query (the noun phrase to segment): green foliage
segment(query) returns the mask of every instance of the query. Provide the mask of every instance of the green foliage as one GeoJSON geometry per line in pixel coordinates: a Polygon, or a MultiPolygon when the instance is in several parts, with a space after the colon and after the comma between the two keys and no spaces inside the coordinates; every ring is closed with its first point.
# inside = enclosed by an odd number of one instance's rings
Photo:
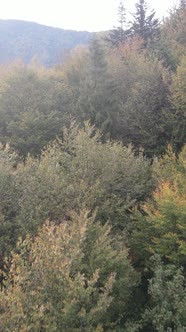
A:
{"type": "MultiPolygon", "coordinates": [[[[148,157],[161,154],[165,151],[167,144],[172,139],[173,123],[169,120],[170,112],[170,102],[168,96],[169,93],[168,84],[170,80],[169,73],[164,69],[159,61],[145,51],[141,51],[142,41],[134,39],[129,43],[125,42],[119,49],[106,54],[104,47],[99,41],[94,40],[90,48],[90,53],[85,62],[86,68],[79,67],[81,71],[78,76],[76,71],[76,77],[78,77],[76,88],[72,94],[74,102],[74,117],[79,121],[89,120],[100,129],[103,135],[103,139],[110,137],[113,139],[120,140],[126,145],[132,143],[138,152],[141,147],[148,157]]],[[[73,76],[74,71],[73,67],[71,70],[73,76]]]]}
{"type": "Polygon", "coordinates": [[[186,56],[183,56],[178,67],[177,68],[177,72],[173,75],[171,89],[171,99],[172,107],[174,110],[174,116],[172,120],[174,124],[174,128],[173,135],[174,139],[173,143],[176,150],[177,152],[178,150],[179,152],[186,140],[186,135],[185,137],[186,129],[186,56]]]}
{"type": "Polygon", "coordinates": [[[185,147],[177,162],[174,155],[167,156],[161,160],[158,166],[156,166],[156,170],[159,180],[159,184],[153,195],[153,200],[144,205],[143,208],[144,214],[140,214],[133,236],[134,246],[135,250],[139,251],[141,257],[147,257],[147,254],[158,253],[162,257],[165,262],[173,263],[179,267],[181,266],[185,267],[186,259],[186,228],[185,224],[186,208],[186,194],[185,190],[186,186],[185,151],[185,147]]]}
{"type": "Polygon", "coordinates": [[[20,189],[16,182],[14,174],[14,164],[16,161],[16,156],[10,153],[8,145],[4,151],[1,146],[0,153],[0,267],[1,265],[1,261],[5,253],[9,253],[12,247],[16,245],[18,230],[18,226],[13,221],[19,210],[19,205],[20,189]]]}
{"type": "Polygon", "coordinates": [[[61,64],[54,69],[44,69],[33,63],[30,67],[21,64],[0,68],[0,140],[2,144],[0,151],[0,283],[2,290],[0,297],[0,331],[19,331],[120,332],[185,332],[185,304],[186,228],[186,147],[179,153],[185,142],[185,76],[185,0],[170,15],[162,24],[160,36],[158,20],[154,19],[155,11],[148,14],[146,1],[141,0],[137,3],[129,38],[124,32],[125,14],[122,2],[119,7],[119,28],[114,30],[113,41],[117,47],[110,48],[102,39],[93,40],[88,48],[78,48],[61,64]],[[154,155],[162,157],[153,161],[154,155]],[[135,270],[130,266],[129,256],[135,270]],[[72,116],[79,122],[71,121],[72,116]],[[150,161],[143,156],[150,157],[150,161]]]}
{"type": "Polygon", "coordinates": [[[58,76],[54,72],[48,73],[23,66],[19,66],[14,69],[1,81],[0,112],[1,119],[0,124],[0,141],[5,144],[8,142],[12,148],[16,150],[21,155],[25,157],[29,153],[37,156],[50,140],[54,140],[57,134],[59,134],[62,124],[64,124],[64,113],[68,110],[70,105],[66,108],[66,104],[69,99],[67,88],[62,77],[58,76]]]}
{"type": "Polygon", "coordinates": [[[47,218],[58,221],[64,215],[68,216],[68,210],[74,209],[77,211],[83,207],[93,210],[96,208],[100,219],[104,221],[112,219],[116,228],[121,227],[122,229],[126,227],[125,222],[127,221],[126,210],[138,201],[143,200],[151,186],[150,174],[150,164],[141,156],[135,157],[131,148],[124,148],[121,144],[108,142],[102,145],[99,134],[94,134],[95,129],[86,124],[85,130],[79,130],[74,124],[70,130],[65,130],[63,135],[64,139],[50,147],[42,155],[40,161],[29,159],[24,166],[18,168],[17,175],[22,187],[25,188],[21,203],[23,208],[21,214],[22,223],[28,222],[28,224],[33,225],[31,220],[37,220],[41,222],[47,218]]]}
{"type": "Polygon", "coordinates": [[[186,331],[186,293],[185,282],[183,273],[181,269],[177,270],[175,266],[164,266],[159,258],[155,256],[155,261],[154,274],[153,278],[149,280],[149,287],[148,291],[150,296],[149,308],[145,310],[143,317],[143,325],[144,331],[155,331],[160,332],[167,331],[182,332],[186,331]]]}
{"type": "Polygon", "coordinates": [[[126,308],[131,291],[136,282],[136,276],[128,261],[126,248],[119,241],[115,245],[115,240],[110,233],[109,225],[102,226],[98,223],[95,224],[93,219],[87,217],[87,213],[83,212],[79,215],[72,213],[70,222],[62,221],[58,227],[48,223],[44,225],[33,242],[29,237],[23,242],[19,242],[18,246],[19,254],[13,254],[10,271],[6,283],[6,288],[0,294],[0,310],[1,322],[0,331],[73,331],[84,331],[88,332],[103,331],[106,326],[111,330],[115,331],[115,326],[120,315],[120,311],[126,308]],[[118,304],[118,294],[121,298],[118,304]]]}
{"type": "Polygon", "coordinates": [[[109,37],[106,38],[106,41],[110,43],[113,47],[119,47],[122,43],[126,41],[126,37],[127,35],[125,30],[126,24],[126,9],[125,9],[123,1],[120,1],[118,8],[118,21],[119,25],[118,27],[114,27],[109,33],[109,37]]]}
{"type": "Polygon", "coordinates": [[[185,55],[186,37],[185,39],[186,33],[186,9],[184,1],[180,1],[180,4],[176,7],[174,6],[172,10],[169,10],[169,16],[165,19],[164,19],[163,23],[160,28],[160,33],[159,37],[152,46],[152,50],[163,64],[165,67],[174,72],[176,71],[177,67],[180,63],[181,58],[185,55]]]}
{"type": "Polygon", "coordinates": [[[80,83],[79,92],[80,92],[75,113],[75,117],[81,122],[86,120],[90,120],[91,124],[95,124],[97,128],[101,130],[104,138],[113,137],[113,131],[117,130],[115,126],[115,118],[117,118],[119,109],[119,104],[117,98],[117,84],[113,80],[111,75],[109,74],[107,62],[106,62],[104,49],[101,43],[98,39],[94,39],[90,45],[89,56],[87,60],[86,67],[86,71],[84,76],[80,83]]]}
{"type": "Polygon", "coordinates": [[[4,169],[4,160],[2,155],[2,168],[1,177],[2,181],[1,192],[2,199],[1,204],[2,217],[0,243],[2,244],[1,255],[4,253],[9,254],[11,248],[14,248],[17,237],[21,236],[25,237],[27,233],[34,234],[47,218],[59,224],[62,219],[70,219],[69,210],[79,211],[83,208],[89,209],[91,215],[96,209],[96,216],[103,224],[111,219],[115,232],[121,230],[127,233],[131,227],[131,220],[130,209],[144,199],[150,192],[152,187],[151,176],[151,172],[149,162],[144,159],[142,155],[136,158],[131,148],[125,148],[119,143],[113,143],[109,142],[102,144],[99,134],[95,133],[95,129],[87,125],[80,131],[75,124],[69,129],[65,129],[63,133],[63,141],[59,141],[53,144],[43,152],[39,160],[30,157],[22,163],[18,163],[15,169],[11,164],[4,169]]]}
{"type": "Polygon", "coordinates": [[[168,72],[164,70],[160,62],[145,51],[138,52],[141,47],[141,40],[133,40],[130,44],[126,43],[121,47],[118,54],[114,54],[113,58],[111,59],[112,71],[118,83],[118,99],[120,102],[120,108],[119,113],[115,120],[115,128],[117,128],[114,138],[122,140],[124,144],[132,143],[138,152],[142,148],[148,157],[153,157],[154,154],[159,155],[163,153],[172,136],[172,129],[169,118],[170,111],[169,110],[168,89],[168,72]]]}
{"type": "Polygon", "coordinates": [[[152,46],[151,52],[157,57],[164,67],[171,71],[175,72],[177,65],[177,60],[175,56],[173,48],[171,42],[168,37],[164,27],[164,25],[162,25],[160,31],[159,38],[155,39],[155,40],[152,46]]]}
{"type": "Polygon", "coordinates": [[[134,20],[129,30],[130,34],[134,36],[136,35],[141,38],[144,42],[144,46],[147,47],[149,43],[152,43],[154,39],[158,36],[159,32],[159,20],[155,18],[155,11],[151,11],[151,12],[148,16],[148,6],[145,0],[139,0],[136,4],[136,12],[132,14],[134,20]]]}

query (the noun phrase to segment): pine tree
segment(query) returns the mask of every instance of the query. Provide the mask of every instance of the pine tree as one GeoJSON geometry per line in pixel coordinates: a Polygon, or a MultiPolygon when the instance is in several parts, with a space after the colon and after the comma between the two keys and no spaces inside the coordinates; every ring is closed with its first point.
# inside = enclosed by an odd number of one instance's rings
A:
{"type": "Polygon", "coordinates": [[[159,20],[155,18],[155,11],[151,10],[149,16],[148,13],[148,6],[145,0],[138,0],[138,1],[135,6],[136,6],[136,12],[132,14],[134,20],[129,30],[130,31],[130,35],[134,36],[135,35],[139,36],[144,42],[144,46],[146,47],[150,41],[151,42],[152,42],[154,38],[158,36],[159,30],[159,20]]]}

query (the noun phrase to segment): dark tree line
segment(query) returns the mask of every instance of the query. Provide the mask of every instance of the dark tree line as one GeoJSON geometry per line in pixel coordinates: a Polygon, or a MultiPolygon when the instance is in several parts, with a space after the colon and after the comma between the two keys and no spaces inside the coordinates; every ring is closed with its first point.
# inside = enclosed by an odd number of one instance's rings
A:
{"type": "Polygon", "coordinates": [[[126,10],[122,1],[120,2],[118,10],[118,18],[119,26],[114,28],[110,33],[107,39],[111,44],[112,46],[117,47],[123,43],[127,40],[136,37],[143,39],[143,47],[147,47],[151,45],[155,39],[159,37],[160,31],[160,24],[159,19],[155,18],[156,14],[154,10],[150,10],[148,5],[145,0],[139,0],[135,5],[136,11],[132,13],[132,20],[128,22],[126,20],[126,10]]]}

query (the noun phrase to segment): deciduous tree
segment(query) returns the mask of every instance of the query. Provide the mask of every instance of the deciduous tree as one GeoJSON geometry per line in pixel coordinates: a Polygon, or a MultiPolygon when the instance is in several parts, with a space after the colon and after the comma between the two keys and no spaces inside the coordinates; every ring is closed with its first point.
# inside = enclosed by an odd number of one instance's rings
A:
{"type": "Polygon", "coordinates": [[[13,254],[10,271],[6,283],[6,287],[0,294],[0,313],[1,321],[0,332],[23,331],[84,331],[88,332],[108,330],[115,331],[122,315],[127,306],[131,292],[137,281],[136,275],[129,263],[127,251],[123,244],[115,241],[114,237],[110,234],[110,229],[109,225],[102,226],[91,218],[84,211],[77,215],[72,213],[70,222],[62,220],[60,225],[45,224],[33,242],[29,237],[24,242],[20,241],[18,246],[19,254],[13,254]]]}
{"type": "Polygon", "coordinates": [[[52,140],[55,139],[56,135],[60,134],[60,130],[64,122],[65,113],[69,108],[68,90],[62,77],[58,76],[53,72],[49,72],[43,71],[43,74],[35,69],[26,67],[22,65],[12,70],[1,82],[0,111],[1,118],[0,123],[0,139],[3,144],[9,143],[11,147],[24,157],[29,153],[36,156],[40,154],[41,150],[52,140]]]}
{"type": "Polygon", "coordinates": [[[136,252],[139,250],[140,257],[146,258],[155,253],[160,255],[164,262],[173,264],[179,267],[185,267],[186,261],[186,227],[185,223],[186,209],[186,182],[185,169],[186,165],[185,160],[185,146],[177,162],[174,154],[165,157],[160,161],[156,167],[156,171],[158,175],[158,179],[159,183],[153,195],[153,200],[146,203],[143,207],[143,213],[139,216],[133,236],[132,241],[136,252]]]}

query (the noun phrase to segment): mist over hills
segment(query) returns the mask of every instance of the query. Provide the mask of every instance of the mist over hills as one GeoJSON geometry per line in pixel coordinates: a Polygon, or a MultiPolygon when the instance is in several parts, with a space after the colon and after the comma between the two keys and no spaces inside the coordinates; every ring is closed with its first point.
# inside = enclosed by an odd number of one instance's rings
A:
{"type": "Polygon", "coordinates": [[[63,59],[65,54],[78,45],[86,45],[95,34],[94,32],[67,30],[47,26],[36,23],[17,20],[4,20],[0,19],[0,63],[7,63],[21,58],[25,63],[29,63],[34,58],[36,58],[38,62],[47,67],[51,66],[63,59]]]}

